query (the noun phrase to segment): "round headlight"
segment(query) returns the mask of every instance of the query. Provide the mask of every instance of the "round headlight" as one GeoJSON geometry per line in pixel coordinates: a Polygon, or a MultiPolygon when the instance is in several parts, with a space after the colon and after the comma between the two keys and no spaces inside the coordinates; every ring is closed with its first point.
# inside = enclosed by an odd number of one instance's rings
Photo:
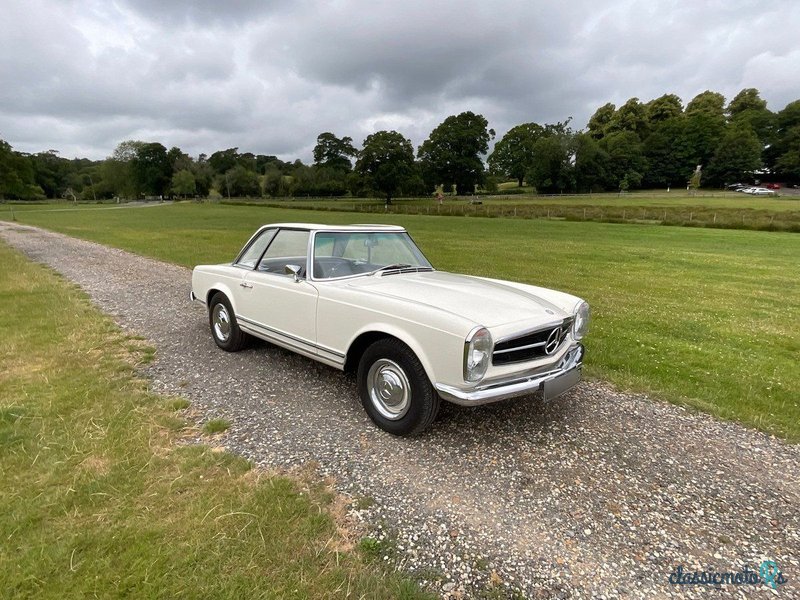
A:
{"type": "Polygon", "coordinates": [[[487,328],[477,327],[470,332],[465,341],[464,354],[464,379],[468,382],[476,382],[481,380],[485,374],[487,370],[493,346],[492,338],[487,328]]]}
{"type": "Polygon", "coordinates": [[[577,340],[581,340],[586,334],[588,330],[590,318],[590,307],[585,301],[581,301],[576,307],[574,314],[573,337],[577,340]]]}

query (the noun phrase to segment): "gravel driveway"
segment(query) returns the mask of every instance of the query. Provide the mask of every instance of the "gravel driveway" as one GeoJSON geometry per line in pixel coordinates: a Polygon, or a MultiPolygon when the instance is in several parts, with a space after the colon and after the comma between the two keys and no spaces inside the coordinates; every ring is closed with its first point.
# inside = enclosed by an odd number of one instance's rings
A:
{"type": "Polygon", "coordinates": [[[516,589],[529,598],[752,597],[800,598],[800,446],[786,444],[766,435],[638,395],[618,392],[601,382],[585,382],[567,396],[546,406],[533,398],[465,410],[447,405],[431,430],[421,438],[398,439],[375,428],[360,407],[353,378],[263,342],[238,354],[223,353],[213,344],[203,307],[188,301],[190,270],[16,223],[0,223],[0,237],[36,261],[47,264],[84,288],[96,304],[126,329],[147,337],[157,349],[157,359],[147,370],[156,391],[185,396],[207,417],[224,417],[233,422],[224,444],[264,467],[292,467],[314,460],[321,474],[335,478],[337,490],[355,499],[353,511],[372,537],[386,541],[386,560],[392,565],[425,577],[447,597],[510,597],[516,589]],[[774,591],[766,586],[726,585],[715,591],[700,585],[670,585],[668,578],[680,564],[684,570],[740,571],[745,564],[757,569],[764,560],[775,560],[789,581],[774,591]]]}

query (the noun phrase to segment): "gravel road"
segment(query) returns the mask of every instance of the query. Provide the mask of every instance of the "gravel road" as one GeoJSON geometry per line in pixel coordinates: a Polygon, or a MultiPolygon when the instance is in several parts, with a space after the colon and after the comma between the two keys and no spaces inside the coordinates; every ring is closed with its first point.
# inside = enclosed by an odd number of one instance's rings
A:
{"type": "Polygon", "coordinates": [[[146,336],[157,349],[157,360],[146,370],[156,391],[187,397],[206,418],[224,417],[233,423],[223,444],[263,467],[292,467],[315,461],[321,475],[333,477],[338,491],[354,500],[352,512],[372,538],[383,540],[388,564],[423,577],[446,598],[511,597],[517,591],[527,598],[773,597],[800,598],[800,446],[787,444],[763,434],[638,395],[618,392],[602,382],[585,382],[567,396],[547,406],[532,398],[469,409],[446,406],[431,430],[419,439],[397,439],[373,427],[358,402],[353,378],[263,342],[235,355],[222,352],[213,344],[203,307],[188,301],[190,270],[16,223],[0,223],[0,237],[36,261],[46,264],[84,288],[95,303],[127,330],[146,336]],[[740,571],[744,565],[757,569],[764,560],[775,560],[789,581],[774,591],[765,585],[726,585],[715,591],[706,586],[669,584],[669,577],[680,564],[684,570],[740,571]]]}

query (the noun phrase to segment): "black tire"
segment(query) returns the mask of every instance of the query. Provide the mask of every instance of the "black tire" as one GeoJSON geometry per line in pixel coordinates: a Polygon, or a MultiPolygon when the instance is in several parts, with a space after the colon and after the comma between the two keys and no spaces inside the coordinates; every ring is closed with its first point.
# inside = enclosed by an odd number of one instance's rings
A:
{"type": "Polygon", "coordinates": [[[218,347],[229,352],[235,352],[244,348],[248,340],[248,337],[238,326],[234,312],[229,301],[225,295],[221,292],[214,295],[209,304],[209,322],[213,339],[218,347]]]}
{"type": "Polygon", "coordinates": [[[376,425],[389,433],[400,436],[416,435],[428,428],[436,418],[441,401],[417,356],[407,345],[395,338],[386,338],[377,341],[368,347],[362,356],[358,366],[357,379],[359,394],[364,409],[376,425]],[[382,395],[379,389],[385,391],[382,395]]]}

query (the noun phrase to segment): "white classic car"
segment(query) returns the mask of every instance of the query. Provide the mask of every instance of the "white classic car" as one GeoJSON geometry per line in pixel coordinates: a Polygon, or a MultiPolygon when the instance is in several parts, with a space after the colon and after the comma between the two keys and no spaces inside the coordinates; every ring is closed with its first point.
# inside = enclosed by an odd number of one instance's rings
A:
{"type": "Polygon", "coordinates": [[[435,271],[403,227],[382,225],[337,226],[310,224],[284,223],[261,226],[232,263],[196,266],[193,272],[191,298],[207,306],[213,339],[222,350],[238,351],[252,335],[339,369],[356,373],[361,404],[376,425],[395,435],[419,434],[434,421],[442,399],[467,407],[539,392],[548,400],[562,394],[579,382],[584,351],[581,341],[588,329],[589,308],[586,302],[565,293],[524,284],[435,271]]]}

